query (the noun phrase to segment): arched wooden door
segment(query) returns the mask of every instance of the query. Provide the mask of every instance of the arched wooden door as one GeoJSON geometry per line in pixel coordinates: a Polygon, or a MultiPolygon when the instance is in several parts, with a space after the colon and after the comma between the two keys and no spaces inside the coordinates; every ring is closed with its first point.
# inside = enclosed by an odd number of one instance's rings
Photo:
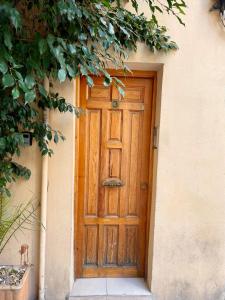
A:
{"type": "Polygon", "coordinates": [[[95,85],[92,89],[87,86],[85,79],[81,79],[80,94],[81,107],[85,109],[85,113],[80,117],[78,133],[78,183],[75,228],[76,277],[143,277],[145,272],[147,240],[146,230],[148,221],[149,199],[149,178],[150,174],[152,143],[151,144],[154,89],[156,79],[154,73],[137,72],[128,77],[116,76],[125,83],[125,97],[121,99],[117,90],[114,86],[104,87],[102,77],[92,77],[95,85]]]}

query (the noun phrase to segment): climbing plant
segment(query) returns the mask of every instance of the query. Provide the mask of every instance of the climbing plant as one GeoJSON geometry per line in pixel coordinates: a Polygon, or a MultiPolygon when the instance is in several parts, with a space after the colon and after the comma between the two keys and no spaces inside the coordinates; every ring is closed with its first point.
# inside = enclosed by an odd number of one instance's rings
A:
{"type": "Polygon", "coordinates": [[[79,115],[79,109],[66,102],[64,98],[55,93],[47,93],[43,83],[45,77],[64,82],[67,78],[72,79],[80,75],[86,77],[89,86],[94,85],[90,74],[103,75],[105,87],[111,84],[117,85],[119,92],[123,94],[123,85],[118,79],[110,76],[106,69],[109,63],[118,68],[127,69],[124,63],[130,51],[135,51],[137,47],[137,42],[144,42],[152,52],[177,49],[177,45],[168,36],[166,27],[160,25],[158,21],[158,15],[165,12],[172,15],[178,19],[179,23],[183,24],[181,17],[187,4],[182,0],[134,0],[126,1],[116,0],[37,0],[30,1],[20,0],[0,0],[0,7],[0,143],[0,193],[9,195],[8,184],[20,177],[28,179],[30,175],[30,170],[14,161],[14,156],[19,156],[24,143],[23,132],[30,132],[37,143],[42,155],[52,155],[52,151],[49,147],[49,143],[52,139],[56,144],[59,139],[65,139],[61,133],[42,121],[42,110],[46,108],[57,110],[63,113],[68,111],[79,115]],[[139,3],[145,3],[149,9],[152,16],[148,20],[145,15],[139,12],[139,3]],[[126,9],[127,2],[132,3],[131,10],[126,9]]]}
{"type": "Polygon", "coordinates": [[[225,0],[219,0],[215,2],[211,8],[210,11],[215,11],[215,10],[219,11],[220,18],[223,25],[225,28],[225,0]]]}

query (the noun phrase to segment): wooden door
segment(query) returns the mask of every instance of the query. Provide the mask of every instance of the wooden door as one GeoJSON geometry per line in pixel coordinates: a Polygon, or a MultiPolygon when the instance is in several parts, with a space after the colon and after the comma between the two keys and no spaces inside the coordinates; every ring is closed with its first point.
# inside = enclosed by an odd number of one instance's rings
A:
{"type": "Polygon", "coordinates": [[[95,87],[89,88],[86,83],[85,79],[81,79],[80,93],[81,105],[85,110],[85,114],[80,117],[78,133],[78,154],[79,158],[78,167],[78,197],[76,213],[76,273],[76,277],[143,277],[145,272],[147,234],[146,229],[148,220],[149,198],[149,186],[151,146],[153,92],[155,78],[154,73],[145,73],[137,72],[138,76],[126,77],[118,76],[125,84],[125,96],[122,100],[115,86],[104,87],[102,77],[93,77],[95,87]]]}

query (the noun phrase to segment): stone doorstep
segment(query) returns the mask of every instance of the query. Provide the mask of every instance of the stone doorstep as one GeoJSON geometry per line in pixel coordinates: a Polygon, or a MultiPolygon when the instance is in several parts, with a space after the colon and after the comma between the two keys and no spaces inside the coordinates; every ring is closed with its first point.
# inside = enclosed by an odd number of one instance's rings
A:
{"type": "Polygon", "coordinates": [[[118,296],[71,296],[70,295],[69,300],[153,300],[152,296],[136,296],[132,295],[128,296],[129,295],[124,296],[120,295],[121,296],[116,295],[118,296]]]}
{"type": "Polygon", "coordinates": [[[94,278],[90,279],[86,278],[87,279],[77,279],[74,283],[73,287],[70,294],[69,300],[120,300],[118,299],[125,300],[153,300],[152,296],[145,283],[144,279],[140,278],[94,278]]]}

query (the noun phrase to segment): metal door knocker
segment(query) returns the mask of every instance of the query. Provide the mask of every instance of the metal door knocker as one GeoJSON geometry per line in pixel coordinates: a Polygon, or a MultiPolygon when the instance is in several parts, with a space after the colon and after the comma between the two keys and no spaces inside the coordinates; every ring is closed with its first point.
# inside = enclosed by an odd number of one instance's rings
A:
{"type": "Polygon", "coordinates": [[[112,100],[112,108],[116,109],[117,108],[119,107],[119,100],[112,100]]]}
{"type": "Polygon", "coordinates": [[[108,178],[104,180],[103,179],[102,186],[107,187],[113,188],[116,187],[122,187],[124,184],[122,180],[118,178],[112,177],[113,178],[108,178]]]}

